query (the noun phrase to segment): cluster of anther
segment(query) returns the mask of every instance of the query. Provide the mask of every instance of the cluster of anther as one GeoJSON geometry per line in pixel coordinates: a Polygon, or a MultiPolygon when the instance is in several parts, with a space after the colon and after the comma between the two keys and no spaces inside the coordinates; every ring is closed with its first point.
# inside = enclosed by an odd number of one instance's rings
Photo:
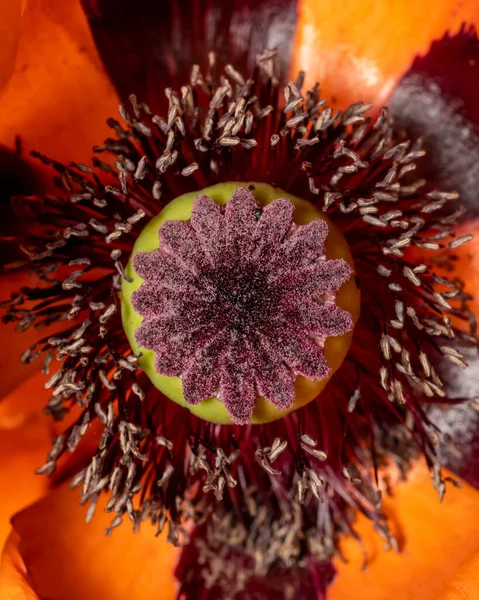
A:
{"type": "Polygon", "coordinates": [[[369,107],[359,102],[335,114],[320,97],[319,86],[304,90],[302,76],[279,91],[274,52],[268,51],[258,58],[258,78],[248,80],[229,66],[223,75],[212,62],[209,74],[194,66],[190,80],[180,91],[166,90],[170,108],[161,117],[131,96],[131,106],[120,109],[126,125],[110,118],[113,136],[95,149],[94,166],[51,163],[57,173],[58,195],[22,200],[22,237],[6,240],[16,252],[9,267],[33,269],[40,281],[38,287],[25,288],[4,305],[3,321],[16,323],[18,331],[37,329],[44,336],[23,353],[23,363],[44,355],[43,373],[52,375],[45,386],[53,390],[47,409],[58,419],[67,411],[76,411],[77,420],[55,442],[43,470],[52,472],[58,459],[78,446],[93,424],[105,426],[97,450],[73,483],[82,487],[82,502],[90,502],[89,518],[102,494],[112,495],[107,508],[115,513],[112,528],[128,516],[137,528],[148,517],[160,532],[167,521],[172,542],[177,543],[182,519],[201,520],[214,502],[234,507],[235,517],[250,503],[244,492],[253,488],[273,525],[291,511],[290,492],[297,489],[302,515],[333,543],[336,532],[349,529],[343,504],[353,504],[377,524],[381,516],[372,467],[393,455],[405,469],[413,447],[425,451],[432,462],[437,461],[422,406],[431,397],[448,399],[447,376],[438,370],[438,363],[465,368],[463,345],[477,342],[459,335],[451,325],[450,314],[468,319],[467,298],[454,272],[455,250],[471,236],[456,237],[455,227],[464,210],[456,194],[432,190],[414,169],[424,153],[420,142],[411,143],[398,134],[385,109],[375,121],[366,115],[369,107]],[[261,427],[219,427],[200,420],[173,402],[158,402],[158,395],[132,353],[120,322],[118,292],[127,261],[140,230],[137,220],[156,215],[173,197],[223,181],[270,182],[321,207],[347,239],[361,283],[362,313],[340,377],[334,378],[322,393],[321,402],[311,402],[298,417],[287,417],[261,427]],[[352,467],[341,478],[341,461],[352,467]],[[318,452],[328,447],[327,461],[318,452]],[[421,251],[422,263],[413,258],[421,251]]]}
{"type": "Polygon", "coordinates": [[[239,187],[224,208],[205,195],[196,197],[190,221],[168,221],[159,229],[160,248],[152,252],[136,253],[133,267],[146,282],[132,295],[133,307],[145,318],[135,334],[138,345],[156,351],[156,368],[159,373],[170,376],[181,376],[185,401],[196,404],[207,398],[218,396],[228,409],[231,419],[238,424],[247,424],[251,418],[258,396],[263,396],[279,409],[289,409],[295,397],[294,380],[298,374],[313,380],[324,380],[330,372],[323,350],[326,337],[342,335],[352,328],[352,316],[334,303],[337,290],[351,275],[352,269],[344,259],[328,260],[325,255],[325,241],[328,231],[327,223],[320,219],[298,227],[293,222],[293,204],[285,198],[277,199],[261,211],[250,191],[239,187]]]}
{"type": "Polygon", "coordinates": [[[214,518],[196,530],[188,547],[183,548],[177,573],[180,584],[180,597],[188,597],[198,585],[205,590],[206,598],[221,598],[225,600],[237,600],[248,597],[260,599],[272,596],[265,594],[265,589],[278,600],[317,597],[318,585],[326,585],[325,581],[315,581],[314,573],[322,580],[321,567],[334,555],[334,547],[314,526],[305,524],[302,518],[300,505],[296,501],[292,504],[290,512],[285,512],[277,522],[270,523],[267,514],[267,507],[256,503],[253,497],[249,497],[250,507],[256,511],[246,519],[246,524],[238,520],[232,512],[218,511],[214,518]]]}

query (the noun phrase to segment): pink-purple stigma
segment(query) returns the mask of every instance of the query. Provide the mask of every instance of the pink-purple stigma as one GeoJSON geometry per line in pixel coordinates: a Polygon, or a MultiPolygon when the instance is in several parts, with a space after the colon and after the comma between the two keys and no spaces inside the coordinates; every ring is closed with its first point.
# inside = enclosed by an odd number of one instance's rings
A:
{"type": "Polygon", "coordinates": [[[323,353],[326,337],[343,335],[353,328],[352,315],[335,304],[337,290],[352,276],[352,267],[343,259],[327,260],[326,255],[327,224],[322,218],[300,226],[294,223],[292,201],[281,197],[261,209],[248,189],[238,188],[224,207],[205,195],[196,196],[189,221],[167,221],[159,228],[160,248],[151,252],[138,252],[133,259],[134,270],[145,281],[132,296],[132,306],[144,319],[134,335],[138,346],[156,351],[156,372],[163,375],[181,377],[185,401],[192,406],[214,396],[226,406],[232,422],[245,425],[250,421],[258,398],[263,397],[281,411],[290,408],[295,398],[294,381],[300,375],[315,381],[325,380],[331,370],[323,353]]]}

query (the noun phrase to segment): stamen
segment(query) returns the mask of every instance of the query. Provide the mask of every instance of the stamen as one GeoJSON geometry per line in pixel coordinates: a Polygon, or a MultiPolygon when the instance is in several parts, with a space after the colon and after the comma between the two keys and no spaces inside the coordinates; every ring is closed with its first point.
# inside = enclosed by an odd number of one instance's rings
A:
{"type": "MultiPolygon", "coordinates": [[[[56,440],[40,472],[51,474],[61,456],[80,447],[90,427],[100,426],[99,446],[88,465],[73,479],[72,486],[82,486],[81,499],[89,504],[87,518],[91,519],[101,494],[110,494],[106,510],[114,513],[108,535],[128,516],[136,531],[147,518],[160,534],[167,522],[169,540],[176,544],[189,540],[183,523],[193,521],[192,564],[183,554],[183,567],[206,560],[204,582],[222,587],[231,556],[241,556],[245,580],[268,572],[283,573],[285,568],[310,569],[335,554],[339,533],[352,529],[347,515],[351,506],[370,518],[391,546],[397,544],[387,528],[375,475],[384,464],[395,462],[403,474],[418,452],[425,455],[441,498],[448,482],[440,474],[440,454],[424,411],[430,400],[449,401],[449,372],[441,364],[465,369],[468,348],[477,344],[474,319],[455,269],[455,252],[471,235],[456,236],[455,228],[464,211],[457,194],[435,190],[413,168],[425,155],[420,143],[407,141],[396,130],[385,108],[376,119],[367,115],[368,106],[359,102],[336,115],[320,98],[318,86],[303,91],[301,77],[280,89],[274,50],[260,55],[254,80],[231,68],[217,76],[194,65],[190,82],[179,91],[167,90],[169,110],[161,117],[132,97],[130,107],[120,107],[124,125],[111,118],[112,137],[95,148],[94,168],[84,165],[64,166],[37,153],[37,157],[54,170],[57,195],[13,200],[29,233],[13,247],[8,239],[9,269],[29,269],[38,279],[37,287],[26,287],[2,304],[3,320],[23,331],[35,327],[40,339],[22,356],[25,363],[45,355],[44,371],[50,374],[45,386],[53,392],[45,411],[58,420],[70,411],[73,423],[56,440]],[[126,338],[121,324],[131,317],[118,297],[134,277],[126,263],[141,232],[140,219],[166,213],[172,199],[230,181],[281,189],[279,198],[301,197],[324,214],[345,239],[354,259],[355,277],[361,289],[361,313],[347,354],[317,399],[279,420],[254,426],[218,425],[195,417],[196,406],[183,407],[165,398],[150,382],[159,364],[146,374],[145,360],[126,338]],[[470,324],[470,336],[455,328],[456,316],[470,324]],[[54,335],[41,331],[54,324],[54,335]]],[[[176,323],[169,321],[168,350],[160,354],[159,371],[190,382],[191,403],[218,394],[239,423],[248,423],[257,391],[284,407],[291,398],[274,377],[257,385],[241,367],[246,342],[240,335],[221,372],[225,393],[214,372],[199,385],[187,368],[196,345],[189,338],[172,347],[176,323]]],[[[160,268],[182,269],[182,280],[174,278],[174,299],[164,292],[165,310],[182,302],[194,321],[205,297],[221,293],[230,306],[246,286],[220,287],[220,277],[204,277],[205,264],[218,265],[218,250],[208,233],[215,220],[201,220],[194,233],[203,232],[202,257],[188,243],[189,211],[161,230],[163,251],[176,259],[160,268]],[[193,301],[198,279],[203,287],[200,299],[193,301]]],[[[262,273],[271,288],[295,292],[294,319],[313,333],[317,323],[308,309],[318,291],[317,265],[314,261],[295,272],[262,273]]],[[[306,334],[299,337],[311,353],[299,362],[297,340],[280,327],[265,343],[264,356],[272,357],[279,346],[299,391],[327,369],[306,334]]],[[[236,248],[237,255],[273,265],[275,252],[268,254],[278,224],[262,229],[269,204],[258,214],[246,190],[234,209],[252,231],[262,231],[252,246],[247,235],[236,248]]],[[[261,301],[265,309],[224,314],[225,324],[242,332],[262,326],[264,315],[274,320],[262,286],[254,287],[250,276],[249,300],[261,301]]],[[[351,279],[339,289],[347,274],[337,262],[337,278],[321,289],[323,305],[341,306],[357,284],[351,279]]],[[[298,266],[308,254],[308,224],[296,222],[297,229],[279,236],[298,266]],[[295,247],[295,233],[303,231],[303,248],[295,247]]],[[[321,319],[325,353],[337,333],[351,329],[335,319],[326,333],[324,325],[334,309],[321,319]]],[[[159,314],[157,297],[149,306],[147,293],[137,303],[146,319],[159,314]]],[[[226,223],[222,235],[234,241],[239,229],[226,223]]],[[[148,343],[157,350],[165,329],[158,329],[148,343]]],[[[147,284],[154,281],[154,265],[146,264],[147,284]]],[[[181,403],[181,385],[169,391],[181,403]]],[[[325,264],[334,261],[327,246],[325,264]]],[[[202,340],[201,348],[219,354],[202,340]]],[[[142,249],[153,255],[158,246],[142,249]]],[[[266,358],[260,374],[268,373],[266,358]]]]}

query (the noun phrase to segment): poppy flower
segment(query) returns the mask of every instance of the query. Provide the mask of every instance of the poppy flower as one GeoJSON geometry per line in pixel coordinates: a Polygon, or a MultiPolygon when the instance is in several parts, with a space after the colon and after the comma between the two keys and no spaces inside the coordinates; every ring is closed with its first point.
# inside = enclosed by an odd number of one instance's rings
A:
{"type": "Polygon", "coordinates": [[[413,598],[477,597],[478,472],[477,345],[474,293],[479,133],[473,82],[478,73],[479,47],[474,29],[479,13],[474,3],[423,3],[417,11],[393,2],[337,6],[309,1],[179,3],[162,6],[151,1],[85,0],[68,4],[45,0],[13,6],[2,76],[8,80],[19,28],[17,66],[3,94],[0,134],[6,148],[16,148],[2,182],[4,216],[1,233],[5,286],[14,291],[3,303],[5,391],[26,378],[8,359],[19,338],[27,341],[20,361],[33,371],[39,361],[46,392],[36,373],[0,404],[7,466],[0,471],[12,490],[4,510],[9,514],[45,496],[15,515],[0,566],[0,592],[7,598],[330,598],[403,596],[413,598]],[[54,437],[39,473],[52,476],[30,484],[31,465],[54,437]],[[351,541],[363,548],[370,564],[362,575],[351,541]],[[38,418],[43,393],[51,425],[38,418]],[[343,553],[352,559],[350,566],[339,565],[343,553]],[[112,115],[117,97],[120,102],[119,118],[112,115]]]}

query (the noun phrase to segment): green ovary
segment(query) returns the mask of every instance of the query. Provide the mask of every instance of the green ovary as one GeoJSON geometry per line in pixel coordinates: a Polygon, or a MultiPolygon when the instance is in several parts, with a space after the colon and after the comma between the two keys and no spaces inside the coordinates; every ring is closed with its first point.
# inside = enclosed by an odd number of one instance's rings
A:
{"type": "MultiPolygon", "coordinates": [[[[225,205],[236,189],[242,187],[250,190],[261,208],[279,198],[289,199],[295,207],[294,220],[297,225],[302,225],[320,218],[327,222],[329,231],[326,243],[326,255],[328,259],[344,258],[354,269],[353,260],[346,242],[340,233],[322,211],[306,201],[266,184],[246,182],[227,182],[180,196],[171,202],[145,226],[136,241],[125,272],[133,281],[123,280],[121,293],[122,320],[124,329],[132,349],[136,354],[141,353],[140,365],[156,388],[171,400],[187,408],[198,417],[214,423],[225,424],[231,423],[227,408],[217,398],[209,398],[196,405],[191,405],[184,401],[181,378],[162,375],[155,370],[155,351],[137,346],[135,332],[144,319],[134,310],[131,300],[133,292],[141,287],[144,281],[134,270],[132,263],[137,252],[150,252],[159,248],[160,242],[158,232],[164,222],[172,220],[186,221],[190,218],[194,200],[200,194],[205,194],[221,205],[225,205]]],[[[334,373],[342,363],[348,351],[353,331],[343,335],[327,338],[324,349],[327,362],[332,369],[329,377],[320,381],[312,381],[298,375],[295,382],[295,400],[288,410],[280,410],[259,396],[251,421],[252,424],[265,423],[279,419],[307,404],[318,396],[334,373]]],[[[353,276],[340,288],[336,296],[336,304],[351,314],[355,324],[359,316],[360,294],[353,276]]]]}

